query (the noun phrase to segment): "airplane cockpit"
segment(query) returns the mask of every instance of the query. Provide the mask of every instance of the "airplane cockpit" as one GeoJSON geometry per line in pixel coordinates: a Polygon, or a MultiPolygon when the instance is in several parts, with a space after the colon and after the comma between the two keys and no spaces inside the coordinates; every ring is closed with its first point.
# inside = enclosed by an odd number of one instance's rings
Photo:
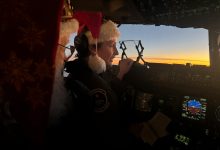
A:
{"type": "MultiPolygon", "coordinates": [[[[85,6],[83,2],[75,7],[77,9],[88,9],[97,10],[99,5],[103,5],[105,9],[101,9],[104,13],[105,17],[112,19],[120,24],[134,24],[153,25],[158,26],[162,25],[173,26],[180,28],[203,28],[208,30],[208,41],[209,48],[210,66],[202,65],[193,65],[189,63],[183,64],[171,64],[147,62],[143,55],[144,47],[141,40],[129,39],[130,40],[119,41],[119,47],[121,51],[120,59],[127,58],[128,56],[127,42],[132,42],[136,51],[136,58],[137,66],[134,65],[131,71],[126,77],[127,81],[133,86],[128,87],[129,98],[128,98],[130,110],[136,123],[133,129],[137,135],[145,142],[157,149],[191,149],[208,148],[219,149],[220,145],[218,143],[220,134],[219,125],[219,119],[220,103],[218,100],[220,97],[219,91],[220,87],[219,68],[220,61],[219,52],[219,23],[218,18],[220,9],[219,2],[210,3],[207,1],[168,1],[144,1],[140,0],[128,1],[114,1],[96,3],[96,7],[89,6],[85,6]]],[[[116,64],[113,68],[114,72],[117,73],[118,67],[116,64]]]]}
{"type": "MultiPolygon", "coordinates": [[[[65,107],[59,102],[67,98],[67,94],[62,86],[63,84],[60,80],[60,76],[67,76],[63,70],[63,64],[69,60],[75,54],[74,45],[68,44],[70,36],[77,31],[75,22],[72,19],[76,12],[97,12],[101,13],[104,19],[109,19],[117,23],[119,29],[124,25],[142,25],[143,28],[150,25],[155,27],[166,26],[184,29],[186,28],[203,29],[207,30],[207,43],[209,59],[208,65],[195,65],[191,63],[181,63],[183,64],[156,62],[146,59],[146,50],[148,45],[144,45],[144,39],[135,38],[123,39],[119,40],[117,47],[121,52],[117,59],[119,61],[123,59],[130,58],[129,44],[133,45],[134,62],[129,72],[125,75],[124,79],[128,84],[126,88],[126,95],[123,99],[123,104],[126,109],[124,113],[128,114],[131,118],[127,119],[131,122],[130,130],[135,137],[145,144],[146,149],[167,149],[172,150],[187,149],[220,149],[220,44],[220,0],[168,0],[93,0],[91,3],[86,0],[63,0],[59,1],[47,0],[39,0],[32,3],[25,0],[16,1],[10,0],[3,0],[0,4],[0,17],[2,21],[0,28],[0,38],[2,49],[0,57],[0,144],[7,147],[12,147],[28,149],[32,148],[39,149],[44,145],[45,128],[47,128],[49,115],[52,111],[54,119],[61,114],[65,107]],[[58,108],[60,112],[56,111],[58,108]]],[[[110,70],[115,74],[118,74],[119,66],[115,63],[110,70]]]]}
{"type": "MultiPolygon", "coordinates": [[[[166,144],[167,148],[194,149],[204,147],[211,147],[217,150],[219,146],[218,142],[219,138],[219,101],[218,103],[219,95],[219,79],[211,69],[209,66],[191,65],[187,64],[183,65],[179,64],[168,64],[144,62],[142,66],[134,67],[126,77],[129,83],[134,86],[130,90],[131,96],[133,99],[131,108],[136,122],[142,125],[142,131],[139,136],[147,143],[149,143],[158,149],[162,148],[160,144],[166,144]],[[152,133],[150,135],[144,132],[152,133]]],[[[142,56],[137,47],[138,58],[136,59],[140,61],[142,56]]],[[[141,46],[141,41],[138,42],[141,46]]],[[[114,67],[117,71],[117,66],[114,67]]],[[[126,55],[124,51],[123,55],[126,55]]],[[[139,130],[141,127],[138,126],[139,130]]]]}

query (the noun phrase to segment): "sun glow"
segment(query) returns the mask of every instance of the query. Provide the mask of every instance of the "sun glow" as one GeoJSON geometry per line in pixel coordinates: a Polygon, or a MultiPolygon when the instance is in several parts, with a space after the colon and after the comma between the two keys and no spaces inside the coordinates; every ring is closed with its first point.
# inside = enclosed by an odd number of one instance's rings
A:
{"type": "MultiPolygon", "coordinates": [[[[195,65],[202,65],[209,66],[210,64],[209,60],[202,59],[200,60],[195,60],[185,59],[181,59],[165,58],[144,58],[145,61],[151,63],[157,63],[172,64],[185,64],[189,63],[195,65]]],[[[113,61],[114,66],[115,65],[119,65],[118,64],[121,58],[120,57],[116,57],[113,61]]],[[[131,57],[131,60],[132,58],[135,62],[136,58],[135,57],[131,57]]],[[[142,62],[140,61],[140,63],[144,63],[142,62]]]]}

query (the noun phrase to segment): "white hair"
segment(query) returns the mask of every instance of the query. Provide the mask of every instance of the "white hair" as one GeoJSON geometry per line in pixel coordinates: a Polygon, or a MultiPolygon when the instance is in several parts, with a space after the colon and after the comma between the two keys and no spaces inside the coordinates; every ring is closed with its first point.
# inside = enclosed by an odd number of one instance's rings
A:
{"type": "MultiPolygon", "coordinates": [[[[70,95],[66,89],[64,85],[64,80],[62,74],[64,64],[64,60],[66,56],[64,54],[64,48],[59,46],[56,53],[55,70],[53,85],[53,88],[51,98],[49,114],[49,125],[52,125],[58,123],[63,115],[66,113],[68,108],[69,102],[71,99],[70,95]]],[[[77,31],[79,27],[79,23],[78,22],[76,19],[74,19],[64,22],[61,22],[60,30],[59,43],[63,45],[66,45],[69,41],[69,39],[70,35],[77,31]]]]}

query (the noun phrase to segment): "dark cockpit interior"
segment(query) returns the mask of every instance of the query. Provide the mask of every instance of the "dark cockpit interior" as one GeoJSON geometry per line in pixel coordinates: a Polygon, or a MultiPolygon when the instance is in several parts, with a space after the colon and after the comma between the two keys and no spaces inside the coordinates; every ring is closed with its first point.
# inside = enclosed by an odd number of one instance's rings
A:
{"type": "MultiPolygon", "coordinates": [[[[140,42],[136,45],[137,55],[136,62],[142,62],[143,65],[134,66],[130,74],[126,75],[127,80],[133,86],[127,88],[130,95],[128,101],[130,100],[129,106],[134,119],[137,123],[136,128],[142,129],[141,131],[137,130],[138,134],[145,142],[157,149],[196,149],[205,148],[220,149],[219,140],[220,132],[219,128],[220,122],[219,116],[220,104],[219,100],[220,96],[219,92],[220,86],[220,72],[219,37],[220,23],[219,19],[220,11],[220,2],[216,0],[210,1],[204,0],[200,1],[176,0],[171,1],[161,0],[127,0],[129,1],[119,0],[101,1],[97,0],[95,4],[85,5],[86,1],[82,1],[78,2],[73,0],[72,5],[77,10],[81,10],[102,11],[105,17],[113,20],[119,24],[137,24],[161,26],[159,25],[174,26],[180,28],[203,28],[208,30],[209,46],[210,66],[183,64],[185,65],[177,64],[153,63],[144,61],[142,53],[144,49],[140,42]]],[[[122,51],[121,59],[126,57],[126,42],[120,40],[120,47],[122,51]]],[[[114,66],[115,72],[117,72],[117,66],[114,66]]]]}
{"type": "MultiPolygon", "coordinates": [[[[220,0],[95,0],[91,1],[85,0],[65,0],[63,1],[43,0],[36,1],[32,3],[26,0],[17,1],[9,0],[2,0],[0,3],[0,18],[2,22],[0,25],[0,42],[2,47],[0,59],[0,144],[7,147],[13,147],[29,149],[32,145],[37,146],[41,145],[44,141],[43,137],[46,124],[48,120],[48,109],[50,104],[51,94],[53,90],[59,94],[59,89],[53,89],[53,83],[57,80],[54,76],[56,71],[54,66],[56,59],[56,50],[58,46],[59,29],[59,23],[64,22],[73,16],[75,11],[83,11],[102,12],[104,18],[113,20],[119,25],[127,24],[136,25],[172,26],[180,28],[205,28],[208,32],[208,40],[210,65],[172,64],[147,62],[143,58],[144,47],[141,39],[136,46],[137,59],[131,70],[124,79],[129,83],[127,90],[128,95],[125,99],[126,113],[130,113],[130,120],[133,125],[131,129],[135,136],[143,140],[146,145],[146,149],[168,149],[172,150],[187,149],[220,149],[220,38],[220,0]],[[68,5],[68,8],[62,7],[68,5]]],[[[119,44],[122,52],[121,59],[125,58],[127,53],[125,48],[126,42],[121,40],[119,44]]],[[[115,74],[118,70],[118,66],[114,65],[112,70],[115,74]]]]}

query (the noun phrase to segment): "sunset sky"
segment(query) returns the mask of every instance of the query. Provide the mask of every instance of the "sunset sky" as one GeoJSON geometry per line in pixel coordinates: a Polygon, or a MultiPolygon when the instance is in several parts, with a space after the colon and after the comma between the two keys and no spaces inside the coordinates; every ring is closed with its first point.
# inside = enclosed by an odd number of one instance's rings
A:
{"type": "MultiPolygon", "coordinates": [[[[144,50],[143,56],[147,62],[171,63],[180,64],[190,63],[194,64],[209,65],[209,58],[208,35],[208,30],[200,28],[194,29],[196,28],[179,28],[171,26],[165,26],[143,25],[120,25],[119,29],[121,33],[120,41],[123,40],[141,40],[144,50]]],[[[130,57],[136,59],[137,55],[137,51],[136,51],[134,42],[126,42],[127,49],[126,54],[130,57]]],[[[120,58],[122,50],[118,48],[120,54],[118,58],[120,58]]],[[[118,60],[116,58],[115,62],[116,64],[118,60]]]]}

